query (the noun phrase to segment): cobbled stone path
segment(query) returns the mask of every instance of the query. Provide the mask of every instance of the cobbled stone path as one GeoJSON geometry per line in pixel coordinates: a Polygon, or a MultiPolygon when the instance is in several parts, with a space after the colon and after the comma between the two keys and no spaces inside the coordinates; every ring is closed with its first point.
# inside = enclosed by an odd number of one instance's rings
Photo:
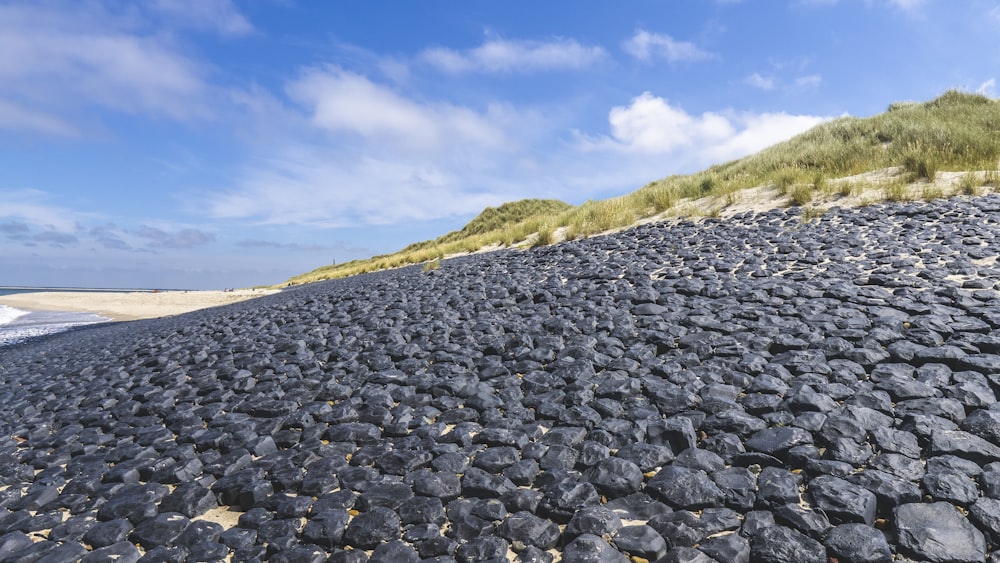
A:
{"type": "Polygon", "coordinates": [[[808,223],[793,209],[696,222],[650,224],[610,235],[529,251],[504,251],[446,261],[433,272],[414,267],[290,289],[277,295],[175,317],[81,329],[0,350],[0,561],[376,561],[757,562],[1000,561],[1000,265],[1000,196],[831,210],[808,223]]]}

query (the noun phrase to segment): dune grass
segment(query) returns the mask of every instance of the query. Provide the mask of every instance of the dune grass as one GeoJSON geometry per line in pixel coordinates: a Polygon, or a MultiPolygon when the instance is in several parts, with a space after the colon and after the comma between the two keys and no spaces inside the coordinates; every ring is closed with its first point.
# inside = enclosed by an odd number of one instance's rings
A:
{"type": "MultiPolygon", "coordinates": [[[[869,118],[844,117],[831,120],[795,137],[744,158],[716,165],[692,175],[677,175],[651,182],[631,193],[607,200],[586,202],[576,207],[555,200],[521,200],[485,210],[465,227],[433,240],[413,244],[396,253],[326,267],[292,278],[285,284],[298,284],[436,260],[452,254],[471,252],[492,245],[513,246],[532,238],[534,247],[556,241],[555,232],[562,227],[568,238],[588,236],[633,224],[636,220],[668,212],[682,214],[689,207],[680,204],[701,198],[712,198],[724,206],[738,201],[741,190],[761,186],[772,186],[792,205],[806,205],[819,194],[849,196],[874,190],[876,199],[899,201],[913,199],[908,184],[933,181],[941,171],[982,171],[978,177],[961,181],[961,193],[975,193],[977,186],[996,186],[1000,181],[997,170],[1000,157],[1000,102],[977,94],[949,91],[927,103],[892,103],[886,112],[869,118]],[[906,175],[882,185],[830,180],[899,166],[906,175]]],[[[938,197],[935,187],[916,191],[925,199],[938,197]]],[[[718,215],[721,207],[714,205],[706,214],[718,215]]]]}

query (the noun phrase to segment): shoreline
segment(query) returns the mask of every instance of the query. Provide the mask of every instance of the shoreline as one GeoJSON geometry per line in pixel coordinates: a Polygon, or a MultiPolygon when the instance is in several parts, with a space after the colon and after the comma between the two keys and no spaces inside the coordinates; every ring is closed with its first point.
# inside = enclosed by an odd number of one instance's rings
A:
{"type": "Polygon", "coordinates": [[[166,317],[237,302],[279,292],[269,289],[242,289],[229,291],[216,290],[196,291],[129,292],[30,292],[0,296],[0,304],[30,312],[47,311],[93,313],[117,322],[166,317]]]}

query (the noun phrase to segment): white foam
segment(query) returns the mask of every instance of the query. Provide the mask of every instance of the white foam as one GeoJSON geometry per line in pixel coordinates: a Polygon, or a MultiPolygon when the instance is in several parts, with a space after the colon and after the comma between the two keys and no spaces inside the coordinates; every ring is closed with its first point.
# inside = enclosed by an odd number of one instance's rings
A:
{"type": "Polygon", "coordinates": [[[18,318],[28,314],[28,311],[26,311],[6,306],[0,305],[0,325],[4,325],[10,323],[18,318]]]}
{"type": "Polygon", "coordinates": [[[91,313],[44,311],[26,312],[0,305],[0,335],[0,347],[22,341],[29,338],[60,332],[79,326],[106,322],[110,319],[91,313]]]}

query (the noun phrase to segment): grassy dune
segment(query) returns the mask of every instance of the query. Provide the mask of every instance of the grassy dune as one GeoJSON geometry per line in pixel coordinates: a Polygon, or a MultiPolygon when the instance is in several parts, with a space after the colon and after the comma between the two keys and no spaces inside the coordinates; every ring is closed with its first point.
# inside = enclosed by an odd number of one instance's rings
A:
{"type": "Polygon", "coordinates": [[[434,240],[413,244],[396,253],[325,267],[292,278],[285,283],[299,284],[440,259],[451,254],[472,252],[488,246],[543,245],[563,239],[587,236],[632,224],[638,220],[664,214],[678,215],[715,214],[739,201],[746,190],[766,186],[787,205],[810,205],[815,201],[864,194],[867,201],[944,197],[953,193],[933,182],[941,172],[967,171],[956,185],[959,193],[973,194],[979,186],[1000,184],[1000,101],[974,94],[950,91],[927,103],[895,103],[884,113],[868,118],[845,117],[829,121],[791,139],[741,159],[716,165],[692,175],[677,175],[654,181],[627,195],[573,206],[555,200],[522,200],[487,209],[465,227],[434,240]],[[893,169],[895,174],[847,181],[843,179],[885,169],[893,169]]]}

